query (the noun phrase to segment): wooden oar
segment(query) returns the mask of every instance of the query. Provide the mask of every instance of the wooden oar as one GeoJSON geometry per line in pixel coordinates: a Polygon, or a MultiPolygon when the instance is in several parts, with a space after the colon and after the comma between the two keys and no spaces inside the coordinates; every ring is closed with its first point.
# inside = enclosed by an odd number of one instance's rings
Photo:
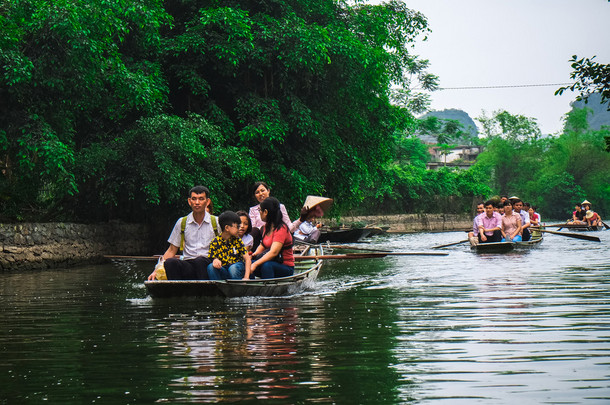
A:
{"type": "Polygon", "coordinates": [[[591,241],[601,242],[600,238],[583,234],[569,233],[565,232],[561,232],[546,230],[532,227],[532,229],[534,229],[538,230],[542,232],[553,234],[580,239],[591,241]]]}
{"type": "MultiPolygon", "coordinates": [[[[370,253],[353,253],[333,255],[294,256],[295,261],[309,260],[314,259],[329,259],[336,260],[355,259],[378,258],[389,256],[445,256],[449,253],[439,252],[372,252],[370,253]]],[[[106,255],[103,257],[108,259],[129,260],[143,260],[148,261],[157,260],[161,255],[149,256],[133,256],[111,255],[106,255]]]]}
{"type": "Polygon", "coordinates": [[[317,259],[340,260],[360,259],[375,258],[380,258],[393,255],[394,256],[420,255],[427,256],[445,256],[449,253],[439,252],[381,252],[377,253],[353,253],[333,255],[301,256],[294,256],[295,261],[317,259]]]}
{"type": "Polygon", "coordinates": [[[609,227],[605,222],[601,221],[600,221],[605,228],[606,230],[610,229],[610,225],[609,227]]]}
{"type": "MultiPolygon", "coordinates": [[[[331,248],[332,249],[344,249],[357,250],[375,252],[387,252],[387,250],[378,249],[364,248],[356,246],[342,245],[328,245],[327,247],[331,248]]],[[[322,246],[326,247],[326,244],[322,246]]]]}
{"type": "Polygon", "coordinates": [[[145,261],[158,260],[161,255],[147,256],[136,256],[116,255],[104,255],[103,257],[107,259],[129,260],[141,260],[145,261]]]}
{"type": "Polygon", "coordinates": [[[469,239],[465,239],[467,240],[462,240],[458,242],[455,242],[447,244],[434,246],[433,245],[432,249],[438,249],[440,248],[452,246],[464,243],[469,241],[469,239]]]}

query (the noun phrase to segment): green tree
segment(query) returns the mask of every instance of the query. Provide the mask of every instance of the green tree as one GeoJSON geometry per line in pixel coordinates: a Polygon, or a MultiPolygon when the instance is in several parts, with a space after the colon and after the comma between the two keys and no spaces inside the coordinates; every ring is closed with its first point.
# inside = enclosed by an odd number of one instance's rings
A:
{"type": "MultiPolygon", "coordinates": [[[[595,57],[578,59],[577,55],[573,55],[570,61],[573,70],[570,75],[570,79],[576,79],[576,82],[569,86],[565,86],[558,89],[554,95],[561,95],[565,90],[578,91],[577,100],[583,100],[587,103],[589,96],[594,93],[600,93],[601,97],[600,101],[602,104],[610,99],[610,64],[601,64],[594,61],[595,57]]],[[[605,137],[606,147],[606,151],[610,152],[610,137],[605,137]]],[[[610,106],[607,108],[610,110],[610,106]]]]}
{"type": "Polygon", "coordinates": [[[0,150],[5,175],[0,177],[1,210],[5,215],[19,218],[23,215],[52,215],[65,198],[78,195],[80,179],[75,176],[74,169],[80,149],[111,134],[111,139],[142,115],[160,111],[165,102],[167,89],[160,73],[160,65],[152,58],[160,43],[159,26],[169,21],[158,1],[124,2],[93,0],[85,3],[73,0],[44,1],[40,0],[18,0],[3,3],[0,19],[3,34],[0,40],[0,63],[2,71],[0,86],[0,131],[2,143],[0,150]]]}
{"type": "Polygon", "coordinates": [[[377,5],[328,0],[255,1],[224,1],[94,0],[87,2],[72,0],[18,0],[3,4],[0,20],[4,35],[0,40],[1,79],[0,102],[4,113],[0,119],[0,161],[4,169],[0,178],[1,212],[8,218],[38,217],[38,213],[73,219],[136,218],[141,210],[159,212],[184,201],[182,197],[193,183],[206,182],[214,189],[219,207],[245,207],[249,202],[248,186],[260,178],[269,181],[278,197],[290,207],[298,207],[307,193],[323,193],[336,197],[338,207],[353,205],[378,194],[379,181],[390,181],[386,171],[396,149],[394,133],[413,125],[415,121],[409,110],[391,103],[393,88],[408,88],[415,74],[430,88],[434,77],[423,72],[427,65],[410,52],[416,36],[427,31],[426,18],[398,1],[377,5]]]}
{"type": "Polygon", "coordinates": [[[545,141],[539,139],[540,131],[534,119],[518,115],[513,115],[506,111],[495,111],[491,117],[487,117],[484,111],[477,119],[482,125],[482,139],[484,150],[477,159],[478,165],[489,174],[489,184],[497,194],[515,194],[517,190],[523,190],[531,175],[540,164],[540,157],[544,149],[545,141]]]}

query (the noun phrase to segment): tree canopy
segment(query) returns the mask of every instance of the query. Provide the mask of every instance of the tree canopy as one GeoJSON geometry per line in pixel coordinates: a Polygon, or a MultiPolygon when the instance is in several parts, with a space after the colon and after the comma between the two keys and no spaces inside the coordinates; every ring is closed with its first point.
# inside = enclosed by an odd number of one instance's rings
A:
{"type": "Polygon", "coordinates": [[[427,31],[426,19],[397,0],[378,5],[327,0],[251,1],[132,0],[112,1],[105,0],[75,1],[18,0],[2,5],[0,55],[2,69],[0,133],[3,174],[0,178],[0,203],[6,218],[46,217],[87,219],[134,218],[143,210],[153,213],[182,210],[185,193],[195,182],[209,185],[218,208],[247,206],[251,197],[248,186],[261,178],[278,187],[273,192],[289,206],[297,207],[306,194],[329,194],[344,206],[362,201],[392,157],[393,134],[415,120],[407,110],[390,104],[392,89],[404,85],[408,72],[416,74],[427,65],[410,52],[415,37],[427,31]]]}

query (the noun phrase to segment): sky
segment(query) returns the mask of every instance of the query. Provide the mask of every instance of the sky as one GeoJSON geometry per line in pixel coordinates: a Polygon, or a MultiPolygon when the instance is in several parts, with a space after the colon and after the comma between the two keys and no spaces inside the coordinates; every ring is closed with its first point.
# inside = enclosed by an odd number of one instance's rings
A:
{"type": "MultiPolygon", "coordinates": [[[[596,54],[595,62],[606,64],[610,63],[610,0],[403,0],[408,7],[424,14],[432,31],[426,41],[417,40],[412,53],[430,61],[429,72],[438,75],[442,88],[533,85],[571,83],[570,74],[572,70],[569,61],[573,55],[590,58],[596,54]]],[[[464,90],[445,90],[433,92],[431,109],[438,110],[454,108],[466,111],[474,121],[485,110],[488,117],[494,111],[503,109],[512,114],[535,118],[543,134],[561,133],[564,118],[577,94],[569,91],[557,97],[553,94],[560,86],[534,87],[464,90]]]]}

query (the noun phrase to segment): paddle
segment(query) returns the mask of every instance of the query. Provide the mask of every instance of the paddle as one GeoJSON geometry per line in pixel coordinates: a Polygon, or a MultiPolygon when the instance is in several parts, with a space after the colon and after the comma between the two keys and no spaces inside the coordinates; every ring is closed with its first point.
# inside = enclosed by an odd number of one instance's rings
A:
{"type": "Polygon", "coordinates": [[[467,240],[458,241],[460,242],[455,242],[447,244],[434,246],[433,245],[432,249],[438,249],[440,248],[452,246],[464,243],[469,241],[469,239],[465,239],[467,240]]]}
{"type": "MultiPolygon", "coordinates": [[[[314,259],[331,259],[335,260],[344,259],[355,259],[378,258],[389,256],[445,256],[449,253],[439,252],[379,252],[373,253],[353,253],[334,255],[323,255],[301,256],[294,256],[295,261],[309,260],[314,259]]],[[[149,256],[132,256],[110,255],[106,255],[103,257],[108,259],[131,260],[145,260],[149,261],[158,259],[161,255],[149,256]]]]}
{"type": "Polygon", "coordinates": [[[605,222],[601,221],[600,221],[605,228],[606,230],[610,229],[610,225],[609,227],[605,222]]]}
{"type": "Polygon", "coordinates": [[[386,250],[378,249],[364,248],[356,246],[342,245],[324,245],[322,246],[327,247],[333,249],[344,249],[357,250],[375,252],[387,252],[386,250]]]}
{"type": "Polygon", "coordinates": [[[341,260],[361,259],[374,258],[380,258],[391,255],[398,256],[416,255],[433,256],[445,256],[449,253],[439,252],[381,252],[377,253],[353,253],[334,255],[300,256],[294,256],[295,261],[318,259],[341,260]]]}
{"type": "Polygon", "coordinates": [[[534,229],[538,230],[542,232],[553,234],[580,239],[591,241],[601,242],[600,238],[583,234],[569,233],[565,232],[561,232],[546,230],[538,228],[532,227],[532,229],[534,229]]]}

